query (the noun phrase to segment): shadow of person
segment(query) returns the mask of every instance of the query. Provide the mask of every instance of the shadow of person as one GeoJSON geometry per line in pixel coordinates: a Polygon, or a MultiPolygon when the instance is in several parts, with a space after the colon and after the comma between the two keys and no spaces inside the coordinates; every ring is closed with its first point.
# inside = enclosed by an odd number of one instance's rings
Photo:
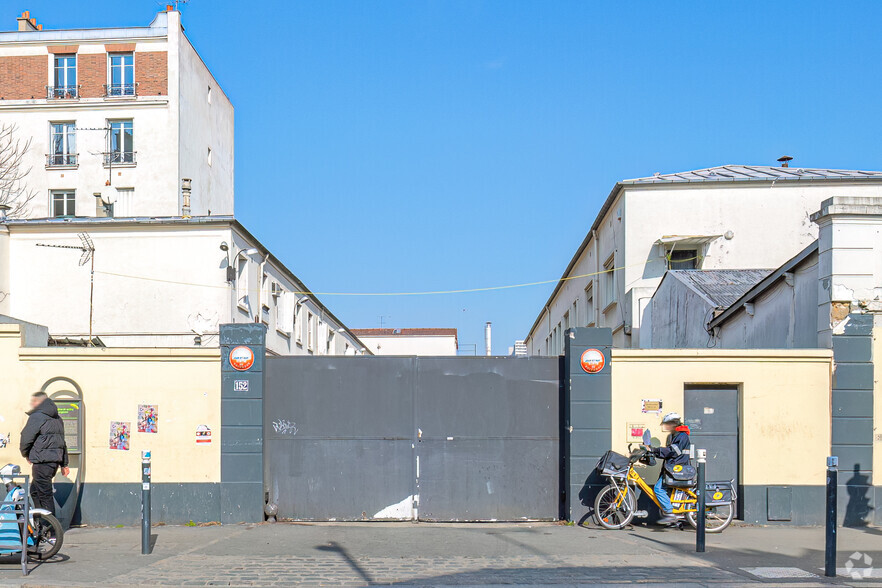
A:
{"type": "Polygon", "coordinates": [[[843,527],[864,527],[869,524],[870,512],[871,510],[869,494],[870,489],[869,482],[869,477],[860,472],[860,464],[855,464],[854,467],[852,477],[845,483],[847,491],[848,497],[843,523],[843,527]]]}

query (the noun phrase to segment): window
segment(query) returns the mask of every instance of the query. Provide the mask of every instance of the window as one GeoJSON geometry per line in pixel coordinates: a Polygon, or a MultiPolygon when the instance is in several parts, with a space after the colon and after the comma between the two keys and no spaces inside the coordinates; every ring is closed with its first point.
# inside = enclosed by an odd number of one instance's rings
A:
{"type": "Polygon", "coordinates": [[[54,86],[50,87],[47,98],[52,99],[70,99],[78,97],[76,54],[54,56],[54,86]]]}
{"type": "Polygon", "coordinates": [[[307,333],[307,346],[308,350],[313,350],[315,335],[314,336],[315,324],[314,315],[310,312],[307,311],[307,319],[306,323],[307,333]]]}
{"type": "Polygon", "coordinates": [[[48,157],[48,164],[50,167],[59,166],[74,166],[77,164],[76,141],[76,132],[75,123],[71,122],[63,122],[59,123],[50,123],[50,147],[51,151],[48,157]]]}
{"type": "Polygon", "coordinates": [[[566,312],[563,317],[562,322],[563,327],[562,325],[563,332],[570,328],[571,324],[570,323],[570,316],[569,312],[566,312]]]}
{"type": "Polygon", "coordinates": [[[328,337],[327,335],[325,354],[328,355],[333,355],[334,346],[335,334],[333,327],[330,325],[328,325],[328,337]]]}
{"type": "Polygon", "coordinates": [[[207,150],[207,162],[208,166],[212,166],[212,151],[210,147],[207,150]]]}
{"type": "Polygon", "coordinates": [[[616,289],[615,255],[614,254],[603,264],[604,270],[602,275],[603,281],[604,302],[605,306],[608,306],[616,301],[617,294],[616,289]]]}
{"type": "Polygon", "coordinates": [[[302,326],[297,325],[302,325],[302,321],[300,319],[301,305],[298,301],[294,310],[293,315],[293,332],[295,333],[296,341],[300,344],[302,341],[302,326]]]}
{"type": "Polygon", "coordinates": [[[133,140],[133,122],[130,118],[129,120],[109,121],[109,139],[108,152],[106,157],[105,164],[135,164],[133,140]]]}
{"type": "Polygon", "coordinates": [[[71,190],[59,190],[51,192],[53,217],[71,217],[75,216],[75,191],[71,190]]]}
{"type": "Polygon", "coordinates": [[[135,96],[134,67],[134,58],[133,53],[113,53],[109,55],[109,82],[106,88],[106,96],[110,97],[131,96],[135,96]]]}
{"type": "Polygon", "coordinates": [[[249,288],[248,279],[248,262],[247,258],[243,256],[239,256],[237,263],[237,273],[236,288],[238,305],[243,309],[250,312],[249,299],[248,292],[249,288]]]}
{"type": "Polygon", "coordinates": [[[698,260],[699,254],[697,249],[684,249],[676,250],[668,251],[667,260],[668,258],[668,269],[675,270],[693,270],[699,268],[698,260]]]}
{"type": "Polygon", "coordinates": [[[585,327],[593,327],[595,323],[594,297],[593,292],[593,282],[588,284],[585,290],[586,303],[585,304],[585,327]]]}
{"type": "Polygon", "coordinates": [[[210,105],[212,101],[212,87],[209,85],[207,88],[207,101],[210,105]]]}

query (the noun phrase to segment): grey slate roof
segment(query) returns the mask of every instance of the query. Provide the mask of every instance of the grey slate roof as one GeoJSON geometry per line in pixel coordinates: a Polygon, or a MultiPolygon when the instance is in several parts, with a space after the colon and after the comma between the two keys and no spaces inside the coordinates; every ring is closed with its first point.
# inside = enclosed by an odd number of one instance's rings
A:
{"type": "Polygon", "coordinates": [[[667,272],[669,276],[676,279],[697,291],[710,301],[717,308],[727,308],[769,275],[774,270],[760,269],[720,269],[716,270],[671,270],[667,272]]]}
{"type": "Polygon", "coordinates": [[[619,183],[629,185],[667,183],[697,182],[769,181],[778,180],[841,180],[882,179],[882,171],[838,170],[788,167],[728,165],[668,174],[658,174],[648,177],[624,180],[619,183]]]}

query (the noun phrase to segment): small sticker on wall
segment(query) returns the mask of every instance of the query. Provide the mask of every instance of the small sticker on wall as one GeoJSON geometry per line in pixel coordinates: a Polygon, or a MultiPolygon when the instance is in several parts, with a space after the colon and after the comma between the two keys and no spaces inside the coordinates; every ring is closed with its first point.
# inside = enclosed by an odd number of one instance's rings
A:
{"type": "Polygon", "coordinates": [[[704,407],[703,412],[705,414],[714,414],[715,410],[713,407],[704,407]]]}
{"type": "Polygon", "coordinates": [[[4,435],[0,435],[0,448],[6,448],[10,441],[11,433],[7,433],[4,437],[4,435]]]}
{"type": "Polygon", "coordinates": [[[111,421],[110,425],[109,442],[109,448],[112,450],[130,450],[130,422],[111,421]]]}
{"type": "Polygon", "coordinates": [[[206,425],[198,425],[196,429],[195,438],[197,444],[209,444],[212,442],[211,435],[211,429],[206,425]]]}
{"type": "Polygon", "coordinates": [[[642,399],[642,413],[660,413],[663,408],[663,403],[661,399],[642,399]]]}
{"type": "Polygon", "coordinates": [[[139,405],[138,410],[138,426],[137,431],[140,433],[158,433],[158,405],[139,405]]]}
{"type": "Polygon", "coordinates": [[[628,442],[642,442],[643,433],[646,428],[644,424],[628,423],[626,427],[626,433],[627,431],[626,440],[628,442]]]}

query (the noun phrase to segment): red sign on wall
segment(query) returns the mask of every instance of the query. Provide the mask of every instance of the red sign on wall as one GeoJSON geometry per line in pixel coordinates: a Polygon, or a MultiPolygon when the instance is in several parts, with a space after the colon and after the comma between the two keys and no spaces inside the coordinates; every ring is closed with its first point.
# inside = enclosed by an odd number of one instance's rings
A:
{"type": "Polygon", "coordinates": [[[254,354],[250,347],[244,346],[237,346],[230,351],[229,360],[232,367],[239,371],[245,371],[252,367],[254,360],[254,354]]]}
{"type": "Polygon", "coordinates": [[[591,374],[600,372],[603,368],[605,364],[605,359],[603,353],[597,349],[592,348],[584,351],[581,356],[580,361],[581,366],[584,371],[591,374]]]}

